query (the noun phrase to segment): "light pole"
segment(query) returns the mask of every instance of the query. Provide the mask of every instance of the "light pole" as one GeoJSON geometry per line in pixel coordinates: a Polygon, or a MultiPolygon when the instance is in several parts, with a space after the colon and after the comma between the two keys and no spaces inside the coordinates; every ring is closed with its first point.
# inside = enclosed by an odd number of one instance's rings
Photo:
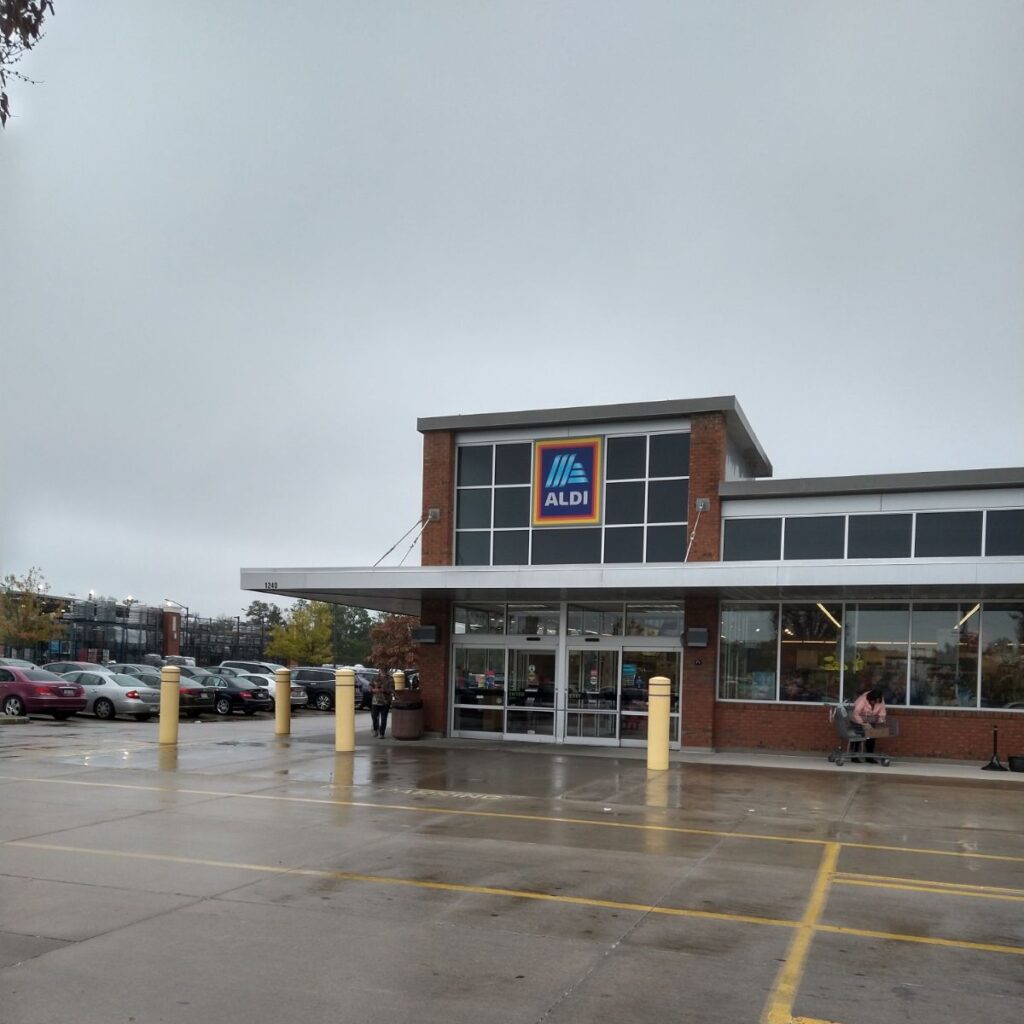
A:
{"type": "Polygon", "coordinates": [[[122,648],[121,661],[124,662],[127,660],[128,634],[128,628],[130,617],[130,611],[132,604],[137,601],[129,594],[124,601],[125,607],[125,620],[122,635],[122,648]]]}
{"type": "Polygon", "coordinates": [[[182,641],[180,653],[184,653],[185,648],[187,644],[189,617],[189,607],[181,603],[165,597],[164,600],[167,605],[173,605],[185,610],[184,630],[182,632],[182,641]]]}

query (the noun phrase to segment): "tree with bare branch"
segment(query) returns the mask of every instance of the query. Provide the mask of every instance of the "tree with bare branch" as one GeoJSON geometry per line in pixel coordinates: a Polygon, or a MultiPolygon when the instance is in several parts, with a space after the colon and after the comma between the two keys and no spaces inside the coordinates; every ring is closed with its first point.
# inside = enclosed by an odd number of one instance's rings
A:
{"type": "Polygon", "coordinates": [[[28,82],[33,81],[15,68],[25,54],[33,48],[42,37],[42,27],[46,16],[54,14],[52,0],[0,0],[0,127],[5,127],[11,114],[8,95],[6,90],[8,78],[28,82]]]}

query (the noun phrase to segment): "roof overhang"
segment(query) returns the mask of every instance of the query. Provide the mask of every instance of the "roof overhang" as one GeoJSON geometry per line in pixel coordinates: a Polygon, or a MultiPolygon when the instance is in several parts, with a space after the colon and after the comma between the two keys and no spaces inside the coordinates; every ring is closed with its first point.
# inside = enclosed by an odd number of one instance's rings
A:
{"type": "Polygon", "coordinates": [[[713,594],[731,600],[823,599],[912,599],[1024,599],[1024,557],[997,558],[929,559],[841,562],[712,562],[684,564],[491,567],[251,568],[241,569],[241,589],[252,591],[418,616],[423,600],[440,599],[468,602],[537,601],[676,601],[691,593],[713,594]]]}

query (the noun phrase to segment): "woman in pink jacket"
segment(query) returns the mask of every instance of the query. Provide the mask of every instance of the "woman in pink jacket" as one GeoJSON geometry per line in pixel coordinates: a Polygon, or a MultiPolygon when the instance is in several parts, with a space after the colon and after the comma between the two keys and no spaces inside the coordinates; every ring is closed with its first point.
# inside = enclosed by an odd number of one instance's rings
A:
{"type": "MultiPolygon", "coordinates": [[[[856,699],[850,714],[850,719],[855,731],[864,736],[864,725],[883,725],[886,720],[886,710],[883,695],[881,689],[873,688],[859,695],[856,699]]],[[[864,748],[866,755],[874,752],[875,741],[872,737],[864,741],[864,748]]],[[[869,756],[864,759],[870,763],[877,763],[874,757],[869,756]]],[[[860,763],[861,758],[853,756],[852,761],[860,763]]]]}

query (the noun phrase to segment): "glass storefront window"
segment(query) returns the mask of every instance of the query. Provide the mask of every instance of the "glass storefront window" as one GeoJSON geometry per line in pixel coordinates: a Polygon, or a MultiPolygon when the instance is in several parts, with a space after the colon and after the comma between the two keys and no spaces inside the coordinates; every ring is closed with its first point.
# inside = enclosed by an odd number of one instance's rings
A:
{"type": "Polygon", "coordinates": [[[509,652],[510,673],[506,733],[548,736],[554,735],[555,683],[555,653],[550,651],[528,650],[509,652]]]}
{"type": "Polygon", "coordinates": [[[842,603],[822,603],[816,604],[783,605],[781,615],[780,690],[779,699],[783,701],[808,701],[837,700],[839,696],[841,659],[841,629],[842,603]]]}
{"type": "Polygon", "coordinates": [[[980,604],[963,606],[951,603],[939,605],[915,605],[912,613],[911,632],[910,705],[957,707],[975,707],[977,703],[977,659],[980,604]]]}
{"type": "Polygon", "coordinates": [[[722,610],[720,632],[719,699],[763,700],[772,701],[776,699],[776,676],[778,637],[778,607],[774,605],[749,605],[726,608],[722,610]]]}
{"type": "Polygon", "coordinates": [[[455,649],[454,664],[454,728],[458,731],[475,731],[500,733],[504,730],[505,662],[505,651],[501,648],[481,648],[465,647],[455,649]]]}
{"type": "Polygon", "coordinates": [[[507,614],[508,634],[530,636],[540,635],[555,636],[559,635],[559,624],[560,614],[558,605],[525,605],[509,604],[507,614]]]}
{"type": "Polygon", "coordinates": [[[885,605],[863,604],[847,606],[844,654],[844,698],[850,700],[872,687],[882,689],[887,704],[905,704],[906,696],[910,619],[909,605],[885,605]]]}
{"type": "Polygon", "coordinates": [[[590,636],[621,636],[623,632],[623,605],[568,605],[568,616],[567,629],[569,637],[590,636]]]}
{"type": "Polygon", "coordinates": [[[505,607],[502,603],[492,605],[455,605],[454,610],[454,633],[458,635],[465,634],[503,634],[505,623],[505,607]]]}
{"type": "Polygon", "coordinates": [[[679,641],[683,631],[683,611],[681,606],[674,604],[631,604],[626,606],[626,635],[631,636],[662,637],[679,641]]]}
{"type": "Polygon", "coordinates": [[[981,628],[981,707],[1024,709],[1024,604],[988,603],[983,608],[981,628]]]}

